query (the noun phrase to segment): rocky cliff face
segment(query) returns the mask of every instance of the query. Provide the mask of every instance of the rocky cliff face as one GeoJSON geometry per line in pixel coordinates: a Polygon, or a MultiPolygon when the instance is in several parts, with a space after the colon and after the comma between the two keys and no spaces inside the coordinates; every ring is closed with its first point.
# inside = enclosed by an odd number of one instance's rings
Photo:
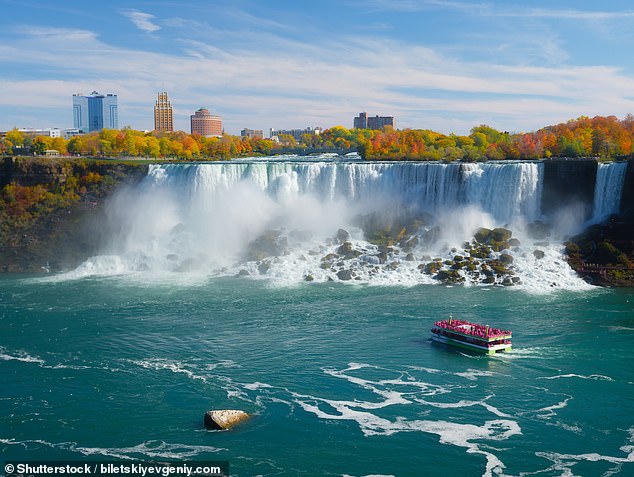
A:
{"type": "Polygon", "coordinates": [[[586,219],[590,218],[592,211],[597,171],[597,161],[589,159],[553,159],[544,162],[544,177],[542,199],[542,212],[547,215],[566,207],[583,207],[583,212],[586,219]]]}
{"type": "Polygon", "coordinates": [[[634,224],[634,159],[629,159],[624,183],[623,190],[623,194],[621,202],[621,215],[627,219],[630,223],[634,224]]]}
{"type": "Polygon", "coordinates": [[[115,190],[127,184],[135,184],[147,175],[147,165],[109,161],[96,161],[81,159],[53,159],[17,157],[5,159],[0,170],[0,272],[38,272],[67,270],[75,267],[102,246],[107,227],[104,211],[104,202],[115,190]]]}

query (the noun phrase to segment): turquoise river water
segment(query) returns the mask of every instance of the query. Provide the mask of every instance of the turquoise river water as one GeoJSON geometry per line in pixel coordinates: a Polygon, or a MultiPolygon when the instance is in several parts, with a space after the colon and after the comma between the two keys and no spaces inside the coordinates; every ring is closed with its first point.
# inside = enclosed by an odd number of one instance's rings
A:
{"type": "Polygon", "coordinates": [[[132,276],[86,277],[77,279],[6,277],[0,278],[0,459],[104,460],[109,459],[230,461],[231,475],[462,476],[585,476],[634,475],[634,292],[625,290],[585,289],[532,294],[524,290],[495,287],[446,287],[441,285],[387,286],[325,282],[281,286],[262,279],[217,277],[192,283],[149,282],[132,276]],[[431,343],[429,330],[434,321],[449,315],[513,330],[513,352],[491,357],[472,355],[431,343]],[[254,414],[253,419],[230,431],[206,431],[202,424],[205,410],[241,409],[254,414]]]}

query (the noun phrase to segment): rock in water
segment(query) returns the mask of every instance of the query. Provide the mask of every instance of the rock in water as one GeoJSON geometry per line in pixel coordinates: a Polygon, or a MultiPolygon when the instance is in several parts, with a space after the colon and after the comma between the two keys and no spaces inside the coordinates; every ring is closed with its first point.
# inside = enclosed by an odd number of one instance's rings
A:
{"type": "Polygon", "coordinates": [[[219,430],[227,430],[244,421],[250,418],[250,415],[243,411],[237,410],[211,410],[206,412],[204,419],[205,428],[219,430]]]}

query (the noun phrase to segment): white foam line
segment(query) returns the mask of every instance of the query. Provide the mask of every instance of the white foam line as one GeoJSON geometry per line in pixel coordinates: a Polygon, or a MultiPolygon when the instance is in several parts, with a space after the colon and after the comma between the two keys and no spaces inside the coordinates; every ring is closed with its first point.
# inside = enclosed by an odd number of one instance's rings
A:
{"type": "Polygon", "coordinates": [[[270,385],[265,383],[257,382],[253,382],[255,383],[251,383],[243,384],[243,388],[254,391],[260,389],[269,389],[274,387],[270,385]]]}
{"type": "Polygon", "coordinates": [[[192,379],[200,380],[206,383],[207,379],[206,377],[197,375],[189,369],[186,369],[186,365],[178,361],[173,361],[161,359],[149,359],[147,360],[127,360],[131,363],[146,369],[161,370],[168,370],[174,373],[178,373],[183,374],[192,379]]]}
{"type": "Polygon", "coordinates": [[[5,348],[0,348],[0,360],[9,361],[16,361],[28,363],[35,363],[41,366],[45,364],[44,360],[38,357],[34,357],[23,351],[17,351],[18,355],[7,354],[5,348]]]}
{"type": "Polygon", "coordinates": [[[203,453],[215,453],[226,449],[208,446],[195,446],[184,444],[172,444],[161,441],[147,441],[132,447],[118,448],[101,448],[83,447],[73,442],[53,443],[42,440],[31,440],[17,441],[14,439],[6,439],[0,438],[0,443],[8,445],[20,445],[28,449],[30,444],[36,444],[43,445],[48,447],[78,452],[84,455],[102,455],[114,458],[133,460],[137,459],[136,455],[142,455],[154,458],[171,458],[176,459],[193,457],[203,453]]]}
{"type": "Polygon", "coordinates": [[[582,375],[572,373],[566,374],[547,377],[539,377],[536,379],[545,379],[552,380],[557,379],[572,378],[576,378],[590,380],[594,380],[613,381],[613,378],[603,375],[597,374],[587,375],[582,375]]]}
{"type": "Polygon", "coordinates": [[[35,364],[44,369],[56,369],[86,370],[91,369],[104,370],[112,372],[130,372],[125,370],[103,366],[80,365],[64,364],[56,364],[52,365],[46,364],[45,360],[36,356],[32,356],[25,352],[19,350],[14,353],[16,354],[8,354],[5,348],[0,347],[0,360],[9,361],[15,361],[35,364]]]}
{"type": "Polygon", "coordinates": [[[488,377],[493,376],[496,374],[489,371],[485,371],[469,369],[465,372],[452,373],[456,376],[462,377],[474,381],[479,377],[488,377]]]}
{"type": "Polygon", "coordinates": [[[536,452],[536,456],[545,458],[552,461],[557,464],[562,464],[566,466],[572,465],[570,463],[566,464],[566,461],[581,461],[598,462],[603,461],[616,464],[629,463],[634,463],[634,446],[623,446],[619,449],[629,454],[625,457],[618,457],[603,455],[595,452],[582,454],[563,454],[551,452],[536,452]]]}
{"type": "MultiPolygon", "coordinates": [[[[604,473],[604,477],[620,473],[622,464],[634,463],[634,445],[624,445],[618,449],[627,454],[625,457],[616,457],[592,452],[580,454],[565,454],[553,452],[536,452],[535,456],[544,458],[553,462],[552,466],[542,472],[558,471],[562,472],[562,476],[568,477],[573,475],[570,468],[580,461],[595,462],[606,462],[617,465],[616,469],[611,469],[604,473]]],[[[634,427],[628,429],[630,443],[634,442],[634,427]]]]}
{"type": "Polygon", "coordinates": [[[416,399],[416,402],[438,408],[448,409],[455,408],[459,408],[475,406],[481,406],[493,414],[501,417],[510,418],[514,417],[501,411],[497,408],[487,403],[487,400],[494,396],[490,395],[479,401],[475,401],[461,400],[457,402],[451,403],[447,403],[433,402],[421,399],[416,399]]]}
{"type": "Polygon", "coordinates": [[[607,327],[609,331],[617,332],[620,331],[634,331],[634,327],[618,326],[609,326],[607,327]]]}
{"type": "Polygon", "coordinates": [[[556,415],[556,410],[564,408],[567,406],[569,401],[572,400],[572,397],[567,397],[565,400],[553,405],[538,409],[537,413],[544,412],[548,413],[544,415],[539,417],[548,418],[555,415],[556,415]]]}

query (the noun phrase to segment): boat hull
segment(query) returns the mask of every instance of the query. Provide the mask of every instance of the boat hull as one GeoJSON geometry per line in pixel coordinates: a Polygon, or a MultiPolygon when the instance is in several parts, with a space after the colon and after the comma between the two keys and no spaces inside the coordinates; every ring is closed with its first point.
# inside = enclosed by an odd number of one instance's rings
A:
{"type": "Polygon", "coordinates": [[[476,344],[458,340],[438,334],[432,333],[431,337],[433,341],[456,347],[494,356],[498,352],[506,352],[511,351],[512,347],[510,343],[506,344],[499,344],[487,347],[488,346],[481,346],[476,344]]]}

